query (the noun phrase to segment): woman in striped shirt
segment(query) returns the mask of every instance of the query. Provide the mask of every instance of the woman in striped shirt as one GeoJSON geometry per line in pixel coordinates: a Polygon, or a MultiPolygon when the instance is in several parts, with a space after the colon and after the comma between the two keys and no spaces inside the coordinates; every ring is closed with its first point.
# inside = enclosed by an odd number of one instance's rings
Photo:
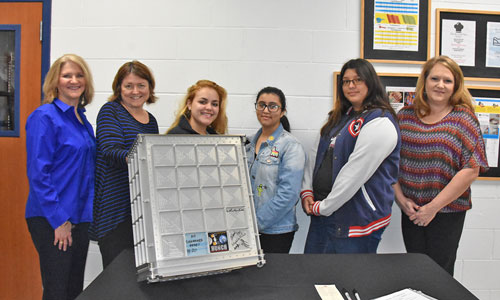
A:
{"type": "Polygon", "coordinates": [[[99,112],[97,119],[97,152],[95,193],[93,213],[93,221],[90,228],[90,235],[92,239],[98,241],[104,268],[123,250],[127,248],[133,249],[133,237],[131,220],[130,201],[128,177],[127,155],[138,133],[159,134],[157,122],[154,116],[143,108],[144,104],[154,103],[157,98],[154,93],[155,82],[152,74],[148,67],[138,61],[130,61],[121,66],[116,75],[112,84],[113,94],[99,112]]]}
{"type": "Polygon", "coordinates": [[[474,113],[472,98],[465,86],[463,74],[459,66],[447,56],[438,56],[426,62],[417,83],[414,104],[403,108],[398,114],[402,139],[399,181],[395,186],[396,200],[402,211],[402,231],[407,253],[426,253],[453,276],[455,258],[465,219],[465,212],[471,208],[470,186],[477,177],[480,171],[485,171],[487,167],[485,148],[478,121],[474,113]]]}

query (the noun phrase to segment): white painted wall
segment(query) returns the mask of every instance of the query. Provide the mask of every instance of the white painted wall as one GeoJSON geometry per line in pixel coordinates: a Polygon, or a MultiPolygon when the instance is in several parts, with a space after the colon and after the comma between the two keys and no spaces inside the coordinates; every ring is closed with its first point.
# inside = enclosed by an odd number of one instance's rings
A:
{"type": "MultiPolygon", "coordinates": [[[[345,61],[359,56],[360,40],[360,1],[348,0],[206,0],[202,1],[190,0],[120,0],[53,0],[51,54],[52,61],[64,53],[77,53],[87,60],[93,72],[96,90],[95,100],[88,108],[88,118],[94,123],[98,111],[111,93],[111,83],[120,64],[132,59],[141,60],[153,70],[157,81],[156,93],[161,98],[157,103],[148,107],[158,120],[163,132],[173,121],[174,112],[187,87],[202,78],[213,80],[226,88],[229,94],[228,109],[230,133],[253,133],[258,127],[253,107],[254,97],[260,88],[269,85],[280,87],[288,97],[288,115],[295,135],[309,148],[327,113],[332,108],[333,72],[339,70],[345,61]]],[[[473,208],[468,214],[456,266],[456,278],[482,300],[500,299],[500,185],[493,181],[479,181],[473,184],[473,208]]],[[[433,0],[432,6],[431,50],[434,54],[435,8],[447,8],[500,11],[500,2],[496,0],[467,0],[439,1],[433,0]]],[[[384,234],[379,253],[399,253],[404,251],[399,225],[400,213],[395,205],[393,212],[393,221],[384,234]]],[[[97,245],[92,243],[88,258],[86,284],[90,283],[102,269],[97,245]]],[[[419,73],[419,65],[397,64],[374,64],[377,72],[419,73]]],[[[301,226],[292,249],[301,253],[308,225],[308,218],[298,209],[301,226]]],[[[487,82],[479,84],[500,86],[487,82]]]]}

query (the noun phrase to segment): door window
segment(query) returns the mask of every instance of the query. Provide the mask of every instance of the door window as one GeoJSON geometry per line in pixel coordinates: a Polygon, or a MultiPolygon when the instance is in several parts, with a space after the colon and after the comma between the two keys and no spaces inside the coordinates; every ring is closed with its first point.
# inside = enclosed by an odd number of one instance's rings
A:
{"type": "Polygon", "coordinates": [[[0,25],[0,136],[19,136],[19,90],[18,86],[19,82],[19,58],[20,30],[20,25],[0,25]]]}

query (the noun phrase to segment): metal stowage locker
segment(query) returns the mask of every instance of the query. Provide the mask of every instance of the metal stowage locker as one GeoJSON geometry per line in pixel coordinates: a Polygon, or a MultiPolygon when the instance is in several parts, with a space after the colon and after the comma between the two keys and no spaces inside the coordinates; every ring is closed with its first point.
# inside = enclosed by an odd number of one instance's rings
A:
{"type": "Polygon", "coordinates": [[[262,266],[265,262],[259,241],[244,145],[242,136],[155,135],[139,135],[128,157],[132,216],[135,248],[135,259],[139,281],[144,280],[151,282],[214,274],[252,265],[262,266]]]}

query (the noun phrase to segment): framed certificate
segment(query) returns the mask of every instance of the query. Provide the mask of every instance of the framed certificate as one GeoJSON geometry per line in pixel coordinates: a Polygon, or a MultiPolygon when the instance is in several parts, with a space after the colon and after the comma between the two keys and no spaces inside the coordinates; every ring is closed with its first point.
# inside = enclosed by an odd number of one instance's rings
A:
{"type": "Polygon", "coordinates": [[[500,73],[500,12],[494,12],[448,9],[436,9],[436,55],[445,55],[455,60],[460,66],[467,80],[496,81],[500,81],[499,75],[500,73]]]}

